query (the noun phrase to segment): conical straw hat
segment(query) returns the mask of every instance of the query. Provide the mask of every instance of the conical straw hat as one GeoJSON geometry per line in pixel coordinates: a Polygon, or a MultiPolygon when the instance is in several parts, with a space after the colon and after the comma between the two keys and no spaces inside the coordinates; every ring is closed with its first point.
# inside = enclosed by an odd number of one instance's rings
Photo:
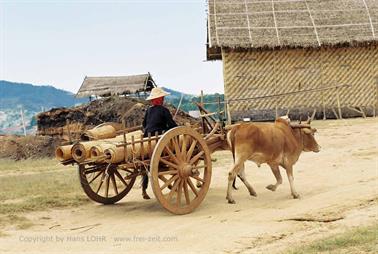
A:
{"type": "Polygon", "coordinates": [[[166,92],[161,88],[156,87],[152,89],[150,94],[146,99],[146,100],[150,100],[169,95],[171,93],[166,92]]]}

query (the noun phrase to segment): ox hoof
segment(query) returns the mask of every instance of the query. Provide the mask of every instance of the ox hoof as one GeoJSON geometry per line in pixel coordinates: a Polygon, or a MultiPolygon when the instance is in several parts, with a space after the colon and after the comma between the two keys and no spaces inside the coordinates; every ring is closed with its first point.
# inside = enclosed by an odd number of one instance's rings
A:
{"type": "Polygon", "coordinates": [[[147,193],[143,193],[142,195],[144,200],[145,199],[146,200],[151,199],[147,193]]]}
{"type": "Polygon", "coordinates": [[[265,187],[268,188],[266,189],[273,191],[275,191],[276,190],[276,186],[271,184],[265,187]]]}
{"type": "Polygon", "coordinates": [[[291,195],[294,197],[292,198],[296,199],[300,199],[300,195],[296,193],[291,195]]]}
{"type": "Polygon", "coordinates": [[[196,186],[197,188],[201,188],[202,187],[202,183],[198,182],[197,182],[196,186]]]}
{"type": "Polygon", "coordinates": [[[255,192],[250,192],[251,197],[252,196],[257,197],[257,193],[255,192]]]}
{"type": "Polygon", "coordinates": [[[236,204],[235,200],[231,199],[233,200],[228,199],[228,203],[231,204],[236,204]]]}

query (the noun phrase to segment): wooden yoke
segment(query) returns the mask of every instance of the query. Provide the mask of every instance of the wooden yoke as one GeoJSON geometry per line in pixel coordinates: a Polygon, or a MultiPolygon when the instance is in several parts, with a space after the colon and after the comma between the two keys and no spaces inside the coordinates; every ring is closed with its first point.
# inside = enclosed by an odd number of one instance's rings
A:
{"type": "Polygon", "coordinates": [[[196,102],[194,102],[198,108],[200,112],[200,114],[202,125],[203,130],[204,138],[211,152],[212,152],[218,149],[223,145],[225,138],[226,135],[224,129],[224,124],[223,119],[220,115],[224,113],[222,112],[215,112],[213,113],[208,111],[204,108],[203,104],[196,102]],[[213,116],[217,114],[220,119],[221,120],[218,120],[213,116]]]}

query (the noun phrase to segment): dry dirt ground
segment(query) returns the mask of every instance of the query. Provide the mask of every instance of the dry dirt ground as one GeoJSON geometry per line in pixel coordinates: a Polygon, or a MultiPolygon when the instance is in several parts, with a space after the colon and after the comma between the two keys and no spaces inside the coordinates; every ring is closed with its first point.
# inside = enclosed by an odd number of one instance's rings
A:
{"type": "Polygon", "coordinates": [[[295,167],[295,184],[302,199],[292,200],[285,174],[284,182],[275,193],[268,190],[264,186],[273,183],[274,178],[268,167],[264,165],[260,168],[249,162],[246,166],[247,177],[259,195],[255,198],[250,196],[242,183],[238,181],[239,190],[233,193],[237,204],[231,205],[225,201],[227,172],[232,164],[231,154],[227,151],[214,154],[218,161],[213,164],[213,176],[211,186],[206,198],[200,207],[193,213],[182,216],[173,215],[162,209],[153,197],[150,201],[141,200],[141,190],[135,189],[117,205],[104,206],[93,203],[75,208],[50,210],[41,212],[35,212],[24,215],[34,222],[34,226],[26,230],[17,230],[10,228],[4,232],[9,235],[0,238],[0,253],[69,253],[165,253],[169,252],[198,253],[281,253],[289,248],[304,244],[323,237],[343,232],[350,228],[377,223],[378,203],[378,118],[314,122],[314,126],[318,128],[317,139],[322,148],[320,153],[304,153],[295,167]]]}

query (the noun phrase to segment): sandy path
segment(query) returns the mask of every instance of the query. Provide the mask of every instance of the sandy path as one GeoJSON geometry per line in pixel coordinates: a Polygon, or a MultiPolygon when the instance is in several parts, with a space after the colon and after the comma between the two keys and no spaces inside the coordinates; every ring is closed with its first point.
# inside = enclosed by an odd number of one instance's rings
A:
{"type": "Polygon", "coordinates": [[[10,236],[0,238],[0,252],[20,253],[21,251],[55,253],[94,253],[147,252],[154,253],[158,252],[215,253],[221,252],[238,253],[263,253],[283,250],[288,247],[331,234],[340,232],[351,227],[377,222],[378,194],[378,119],[371,118],[366,120],[360,119],[324,122],[320,121],[313,123],[318,129],[317,139],[322,148],[320,153],[304,153],[295,167],[295,181],[297,189],[303,198],[296,200],[291,198],[288,183],[284,172],[284,182],[275,193],[265,189],[266,185],[273,183],[274,178],[267,166],[257,167],[251,163],[247,163],[246,168],[247,177],[258,194],[257,198],[249,196],[247,190],[238,182],[239,190],[233,193],[237,204],[228,205],[225,198],[227,173],[232,163],[231,155],[226,151],[214,155],[218,160],[213,166],[213,177],[210,189],[204,202],[194,213],[183,216],[174,216],[162,209],[154,198],[148,201],[141,200],[140,190],[134,190],[119,204],[108,206],[93,204],[78,208],[40,212],[27,215],[37,225],[27,230],[12,230],[6,231],[10,236]],[[299,218],[321,219],[337,220],[329,223],[319,222],[301,222],[289,220],[299,218]]]}

